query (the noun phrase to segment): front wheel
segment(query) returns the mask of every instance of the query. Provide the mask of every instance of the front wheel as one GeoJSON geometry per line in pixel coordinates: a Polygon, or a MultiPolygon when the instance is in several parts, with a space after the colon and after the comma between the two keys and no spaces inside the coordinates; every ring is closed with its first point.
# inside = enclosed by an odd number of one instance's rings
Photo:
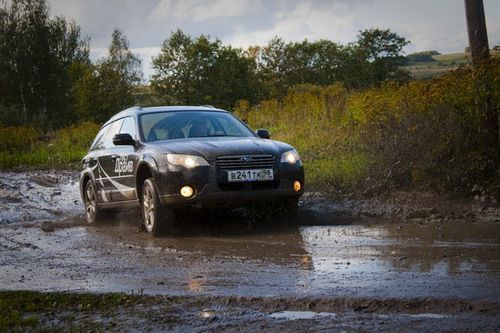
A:
{"type": "Polygon", "coordinates": [[[87,222],[91,224],[103,221],[106,216],[102,210],[100,210],[97,204],[97,196],[95,188],[91,180],[88,180],[85,185],[84,194],[85,213],[87,222]]]}
{"type": "Polygon", "coordinates": [[[166,231],[172,232],[174,231],[175,223],[173,212],[161,204],[156,186],[152,178],[150,178],[146,180],[145,179],[142,190],[142,214],[146,231],[156,236],[166,231]]]}

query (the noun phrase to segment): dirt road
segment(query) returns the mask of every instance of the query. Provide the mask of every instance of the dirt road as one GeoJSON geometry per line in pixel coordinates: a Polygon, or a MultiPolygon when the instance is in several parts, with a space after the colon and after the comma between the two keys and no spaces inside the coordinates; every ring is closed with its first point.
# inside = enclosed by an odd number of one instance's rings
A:
{"type": "MultiPolygon", "coordinates": [[[[154,238],[140,230],[138,215],[134,212],[123,213],[108,223],[90,226],[84,222],[76,175],[70,172],[0,173],[0,288],[6,290],[67,291],[84,292],[119,292],[180,297],[179,320],[168,328],[182,331],[191,324],[194,330],[231,330],[237,327],[247,330],[287,330],[304,329],[332,331],[387,330],[393,331],[448,330],[500,330],[500,225],[490,211],[471,220],[467,212],[458,216],[423,209],[405,212],[407,218],[391,218],[373,209],[369,213],[363,203],[333,203],[315,196],[305,197],[299,217],[291,221],[251,221],[240,211],[219,215],[192,214],[185,218],[186,227],[179,235],[154,238]],[[203,311],[210,313],[203,318],[203,311]]],[[[159,308],[138,305],[134,311],[151,315],[160,312],[159,308]]],[[[165,328],[159,321],[147,321],[153,331],[165,328]]],[[[384,211],[397,211],[406,207],[386,206],[384,211]]],[[[123,328],[134,329],[134,324],[129,320],[123,328]]]]}

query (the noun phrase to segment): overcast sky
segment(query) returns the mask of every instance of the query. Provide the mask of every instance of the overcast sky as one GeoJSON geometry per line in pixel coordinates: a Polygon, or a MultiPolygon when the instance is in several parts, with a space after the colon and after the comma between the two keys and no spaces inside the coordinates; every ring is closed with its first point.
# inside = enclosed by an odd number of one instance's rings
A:
{"type": "MultiPolygon", "coordinates": [[[[193,36],[205,34],[221,39],[223,43],[241,47],[266,44],[275,35],[289,41],[327,39],[341,43],[347,43],[355,40],[359,30],[375,27],[388,28],[403,36],[413,43],[405,49],[407,53],[428,50],[437,50],[442,53],[461,52],[468,43],[467,38],[463,0],[241,0],[48,0],[52,15],[61,15],[76,22],[82,29],[83,34],[91,37],[91,57],[96,59],[104,55],[110,42],[112,30],[117,27],[126,34],[133,50],[142,60],[146,78],[152,73],[150,66],[152,56],[158,53],[162,42],[177,28],[193,36]]],[[[500,0],[484,0],[490,46],[500,45],[500,0]]]]}

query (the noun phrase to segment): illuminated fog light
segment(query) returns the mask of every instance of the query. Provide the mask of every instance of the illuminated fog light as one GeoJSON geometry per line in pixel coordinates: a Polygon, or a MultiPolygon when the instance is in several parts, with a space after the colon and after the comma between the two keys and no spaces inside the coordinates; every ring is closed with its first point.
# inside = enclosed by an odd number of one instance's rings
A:
{"type": "Polygon", "coordinates": [[[186,198],[192,197],[194,193],[194,189],[190,186],[183,186],[180,190],[181,197],[182,196],[186,198]]]}
{"type": "Polygon", "coordinates": [[[295,192],[299,192],[301,190],[302,186],[300,182],[301,181],[296,180],[295,182],[294,180],[293,187],[295,192]]]}

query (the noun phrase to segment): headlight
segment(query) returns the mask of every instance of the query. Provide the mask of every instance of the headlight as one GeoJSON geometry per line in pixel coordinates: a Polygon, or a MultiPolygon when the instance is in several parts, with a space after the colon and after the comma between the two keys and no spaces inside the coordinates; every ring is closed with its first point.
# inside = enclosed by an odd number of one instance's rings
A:
{"type": "Polygon", "coordinates": [[[200,166],[209,166],[209,163],[203,158],[199,156],[190,155],[174,154],[167,154],[167,160],[170,164],[178,166],[184,166],[184,167],[189,169],[200,166]]]}
{"type": "Polygon", "coordinates": [[[290,150],[282,154],[281,158],[281,162],[284,163],[294,164],[298,161],[300,160],[298,153],[294,150],[290,150]]]}

